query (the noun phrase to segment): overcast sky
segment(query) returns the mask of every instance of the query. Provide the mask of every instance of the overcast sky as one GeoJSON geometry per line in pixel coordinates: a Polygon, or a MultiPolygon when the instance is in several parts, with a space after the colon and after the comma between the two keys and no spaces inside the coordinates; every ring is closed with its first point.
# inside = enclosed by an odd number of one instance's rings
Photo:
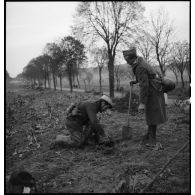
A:
{"type": "MultiPolygon", "coordinates": [[[[55,40],[59,37],[70,35],[70,27],[73,21],[72,16],[75,12],[75,9],[79,2],[6,2],[6,68],[12,78],[16,76],[23,71],[23,69],[31,59],[38,56],[42,54],[42,51],[47,42],[51,42],[55,40]]],[[[146,8],[146,17],[149,16],[151,11],[154,12],[159,8],[164,8],[168,13],[171,20],[174,20],[174,25],[176,29],[177,34],[177,40],[185,40],[189,41],[189,2],[183,1],[153,1],[149,2],[141,2],[146,8]]]]}

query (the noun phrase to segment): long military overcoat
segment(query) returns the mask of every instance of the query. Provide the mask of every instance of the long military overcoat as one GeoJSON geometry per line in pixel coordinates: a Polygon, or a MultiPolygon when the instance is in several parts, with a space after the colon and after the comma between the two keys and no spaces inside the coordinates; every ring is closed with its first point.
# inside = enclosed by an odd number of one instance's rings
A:
{"type": "Polygon", "coordinates": [[[156,76],[156,72],[151,65],[149,65],[142,57],[138,57],[132,65],[133,71],[139,84],[140,90],[140,103],[142,103],[146,105],[146,109],[145,113],[146,119],[146,123],[149,125],[157,125],[161,123],[163,123],[167,120],[165,103],[164,94],[162,90],[158,90],[153,86],[151,82],[156,76]]]}

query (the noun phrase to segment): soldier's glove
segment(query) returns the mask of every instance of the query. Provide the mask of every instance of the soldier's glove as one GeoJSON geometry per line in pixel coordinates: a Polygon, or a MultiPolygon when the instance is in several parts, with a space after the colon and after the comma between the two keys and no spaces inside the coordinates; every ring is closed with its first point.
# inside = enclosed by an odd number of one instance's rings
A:
{"type": "Polygon", "coordinates": [[[114,146],[114,142],[112,138],[108,136],[104,137],[99,143],[99,145],[108,146],[109,147],[113,147],[114,146]]]}

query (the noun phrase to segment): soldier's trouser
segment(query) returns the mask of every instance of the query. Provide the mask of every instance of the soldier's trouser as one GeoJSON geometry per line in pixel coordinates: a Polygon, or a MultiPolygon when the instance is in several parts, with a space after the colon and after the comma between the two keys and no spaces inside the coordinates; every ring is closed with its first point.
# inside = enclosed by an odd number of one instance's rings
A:
{"type": "Polygon", "coordinates": [[[149,138],[156,139],[156,133],[157,125],[148,125],[148,136],[149,138]]]}
{"type": "MultiPolygon", "coordinates": [[[[82,145],[87,142],[87,140],[91,139],[92,138],[94,139],[94,132],[90,125],[89,124],[85,125],[83,125],[77,120],[72,120],[67,119],[66,122],[66,126],[69,131],[70,135],[69,134],[68,144],[79,146],[82,145]]],[[[96,136],[98,135],[95,136],[98,139],[96,136]]]]}
{"type": "Polygon", "coordinates": [[[69,137],[68,143],[72,145],[80,146],[81,145],[85,142],[85,135],[83,133],[83,125],[81,125],[78,121],[74,120],[66,120],[66,126],[69,131],[70,134],[69,137]]]}
{"type": "Polygon", "coordinates": [[[150,139],[156,139],[156,133],[157,125],[148,125],[148,130],[146,135],[144,135],[143,139],[144,141],[150,139]]]}
{"type": "Polygon", "coordinates": [[[106,141],[104,140],[107,138],[104,134],[106,133],[102,132],[97,132],[94,130],[93,129],[90,124],[84,125],[83,125],[77,120],[67,119],[65,123],[66,123],[66,126],[69,131],[70,134],[69,137],[66,137],[65,142],[69,145],[81,146],[82,145],[88,141],[91,141],[96,143],[96,144],[102,141],[106,141]]]}

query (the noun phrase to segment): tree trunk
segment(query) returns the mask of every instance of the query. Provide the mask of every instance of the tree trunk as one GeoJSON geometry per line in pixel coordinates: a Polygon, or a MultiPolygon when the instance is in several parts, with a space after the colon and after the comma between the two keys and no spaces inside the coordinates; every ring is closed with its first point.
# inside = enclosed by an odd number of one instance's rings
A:
{"type": "Polygon", "coordinates": [[[57,88],[58,85],[57,76],[55,76],[55,82],[57,88]]]}
{"type": "Polygon", "coordinates": [[[71,71],[69,71],[68,75],[69,81],[70,91],[72,94],[73,90],[72,81],[72,76],[71,71]]]}
{"type": "Polygon", "coordinates": [[[60,78],[60,88],[62,92],[62,76],[58,77],[60,78]]]}
{"type": "Polygon", "coordinates": [[[53,73],[52,73],[53,79],[54,89],[56,92],[56,85],[55,80],[56,82],[55,78],[55,74],[53,73]]]}
{"type": "Polygon", "coordinates": [[[177,73],[173,71],[174,74],[176,79],[176,85],[178,85],[178,77],[177,73]]]}
{"type": "Polygon", "coordinates": [[[191,82],[191,74],[188,74],[189,82],[190,84],[191,82]]]}
{"type": "Polygon", "coordinates": [[[116,91],[118,91],[118,82],[116,78],[116,91]]]}
{"type": "Polygon", "coordinates": [[[164,77],[165,75],[165,69],[163,64],[159,62],[159,64],[162,76],[164,77]]]}
{"type": "Polygon", "coordinates": [[[181,75],[182,87],[184,87],[184,83],[183,74],[182,72],[181,75]]]}
{"type": "Polygon", "coordinates": [[[77,76],[77,80],[78,88],[80,88],[80,82],[79,84],[78,73],[77,76]]]}
{"type": "Polygon", "coordinates": [[[110,55],[109,56],[108,68],[109,72],[109,93],[111,98],[114,98],[114,57],[110,55]]]}
{"type": "Polygon", "coordinates": [[[40,75],[38,75],[38,86],[41,87],[40,79],[40,75]]]}
{"type": "Polygon", "coordinates": [[[76,84],[75,79],[75,75],[74,73],[72,79],[73,77],[72,81],[73,79],[73,84],[75,87],[76,84]]]}
{"type": "Polygon", "coordinates": [[[51,87],[50,80],[50,76],[48,71],[47,77],[48,79],[48,86],[50,90],[51,87]]]}
{"type": "Polygon", "coordinates": [[[88,80],[88,90],[91,90],[90,82],[88,80]]]}
{"type": "Polygon", "coordinates": [[[161,72],[161,73],[164,78],[165,74],[165,70],[164,66],[161,62],[158,51],[158,47],[156,45],[156,49],[157,61],[158,61],[161,72]]]}
{"type": "Polygon", "coordinates": [[[99,68],[99,80],[100,88],[100,92],[102,92],[102,81],[101,83],[102,79],[101,74],[102,70],[103,69],[99,68]]]}
{"type": "Polygon", "coordinates": [[[46,90],[46,85],[47,77],[47,73],[45,72],[44,82],[45,88],[46,90]]]}
{"type": "Polygon", "coordinates": [[[176,79],[176,85],[178,85],[178,78],[177,74],[175,75],[176,79]]]}
{"type": "Polygon", "coordinates": [[[86,84],[85,80],[84,80],[85,92],[87,89],[86,88],[86,84]]]}

